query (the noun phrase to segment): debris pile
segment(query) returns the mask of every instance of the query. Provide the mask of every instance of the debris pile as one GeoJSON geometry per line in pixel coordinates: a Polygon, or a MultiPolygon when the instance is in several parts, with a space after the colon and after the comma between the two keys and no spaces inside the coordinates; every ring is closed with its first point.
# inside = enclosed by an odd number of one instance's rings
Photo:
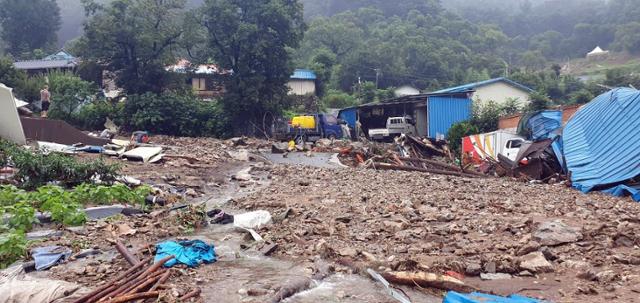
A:
{"type": "Polygon", "coordinates": [[[450,271],[462,275],[464,283],[489,292],[495,279],[509,279],[510,288],[500,295],[517,293],[555,301],[577,301],[590,296],[611,296],[620,301],[637,296],[631,290],[640,280],[640,271],[635,264],[640,264],[640,255],[631,249],[640,242],[640,221],[637,217],[640,205],[623,199],[601,195],[584,196],[564,186],[522,183],[503,179],[476,179],[448,176],[387,171],[375,172],[368,170],[337,170],[295,167],[274,167],[271,188],[233,202],[236,207],[249,210],[268,209],[273,215],[275,226],[256,230],[269,242],[276,243],[280,248],[274,253],[283,258],[312,259],[319,256],[341,264],[337,271],[360,271],[364,268],[374,268],[382,274],[398,272],[445,274],[450,271]],[[535,284],[540,291],[521,291],[535,284]]]}

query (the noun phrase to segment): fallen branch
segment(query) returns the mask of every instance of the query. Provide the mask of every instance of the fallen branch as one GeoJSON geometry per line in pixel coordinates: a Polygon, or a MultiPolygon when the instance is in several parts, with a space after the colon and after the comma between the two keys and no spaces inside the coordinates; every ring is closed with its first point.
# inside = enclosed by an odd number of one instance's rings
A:
{"type": "Polygon", "coordinates": [[[201,289],[199,288],[197,288],[192,291],[179,298],[179,302],[183,302],[189,299],[198,297],[201,293],[201,289]]]}
{"type": "Polygon", "coordinates": [[[134,266],[141,262],[140,261],[140,260],[132,254],[129,251],[120,241],[116,241],[115,246],[116,244],[116,249],[130,265],[134,266]]]}
{"type": "Polygon", "coordinates": [[[152,291],[152,292],[139,293],[133,294],[129,294],[117,297],[106,302],[110,303],[122,303],[143,299],[157,298],[159,296],[160,292],[156,291],[152,291]]]}
{"type": "Polygon", "coordinates": [[[455,278],[448,276],[421,272],[417,273],[403,272],[388,272],[381,274],[385,279],[392,283],[410,286],[418,286],[428,288],[435,288],[449,291],[450,290],[460,292],[466,292],[464,293],[475,291],[473,287],[467,285],[463,282],[455,278]]]}

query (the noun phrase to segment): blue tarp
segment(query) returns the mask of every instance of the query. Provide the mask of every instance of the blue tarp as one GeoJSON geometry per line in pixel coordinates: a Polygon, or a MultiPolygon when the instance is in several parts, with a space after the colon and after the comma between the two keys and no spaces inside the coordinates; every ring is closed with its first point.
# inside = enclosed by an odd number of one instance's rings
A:
{"type": "Polygon", "coordinates": [[[216,261],[215,251],[213,247],[200,240],[194,240],[192,241],[182,241],[178,242],[170,241],[163,242],[156,245],[156,250],[155,263],[166,257],[172,255],[176,257],[164,264],[165,267],[171,267],[178,263],[184,264],[190,267],[196,267],[202,263],[212,263],[216,261]]]}
{"type": "Polygon", "coordinates": [[[447,294],[443,300],[443,303],[541,303],[544,301],[541,301],[517,295],[512,295],[508,297],[503,297],[485,294],[476,292],[468,294],[463,294],[451,291],[447,293],[447,294]]]}
{"type": "Polygon", "coordinates": [[[636,201],[640,201],[640,195],[637,189],[630,187],[616,187],[628,180],[640,175],[640,91],[628,88],[617,88],[599,96],[591,102],[580,109],[566,125],[563,132],[564,154],[568,170],[571,174],[571,180],[574,187],[585,193],[594,190],[602,190],[614,195],[621,195],[630,190],[636,201]]]}
{"type": "Polygon", "coordinates": [[[526,135],[528,140],[538,141],[552,138],[554,131],[562,127],[562,111],[554,110],[546,110],[544,111],[540,111],[524,117],[519,128],[519,132],[525,132],[521,135],[526,135]]]}
{"type": "Polygon", "coordinates": [[[39,247],[32,249],[31,253],[35,261],[35,267],[37,271],[45,270],[67,259],[72,253],[71,249],[65,247],[57,246],[47,246],[45,247],[39,247]]]}

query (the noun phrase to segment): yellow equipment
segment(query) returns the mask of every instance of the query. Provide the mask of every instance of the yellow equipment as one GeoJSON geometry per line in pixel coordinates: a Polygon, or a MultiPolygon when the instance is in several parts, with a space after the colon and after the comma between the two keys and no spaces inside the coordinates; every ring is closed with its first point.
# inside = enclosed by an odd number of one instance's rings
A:
{"type": "Polygon", "coordinates": [[[316,124],[315,117],[313,116],[297,116],[292,118],[291,122],[291,126],[293,127],[305,129],[314,129],[316,128],[316,124]]]}

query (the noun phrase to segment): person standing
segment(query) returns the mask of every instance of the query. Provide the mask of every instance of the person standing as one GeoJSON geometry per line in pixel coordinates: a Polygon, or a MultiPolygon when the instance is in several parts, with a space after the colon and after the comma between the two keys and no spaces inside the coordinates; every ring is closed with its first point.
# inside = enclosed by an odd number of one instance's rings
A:
{"type": "Polygon", "coordinates": [[[48,89],[48,85],[45,85],[41,91],[40,92],[42,108],[41,115],[42,118],[47,118],[51,100],[51,95],[48,89]]]}

